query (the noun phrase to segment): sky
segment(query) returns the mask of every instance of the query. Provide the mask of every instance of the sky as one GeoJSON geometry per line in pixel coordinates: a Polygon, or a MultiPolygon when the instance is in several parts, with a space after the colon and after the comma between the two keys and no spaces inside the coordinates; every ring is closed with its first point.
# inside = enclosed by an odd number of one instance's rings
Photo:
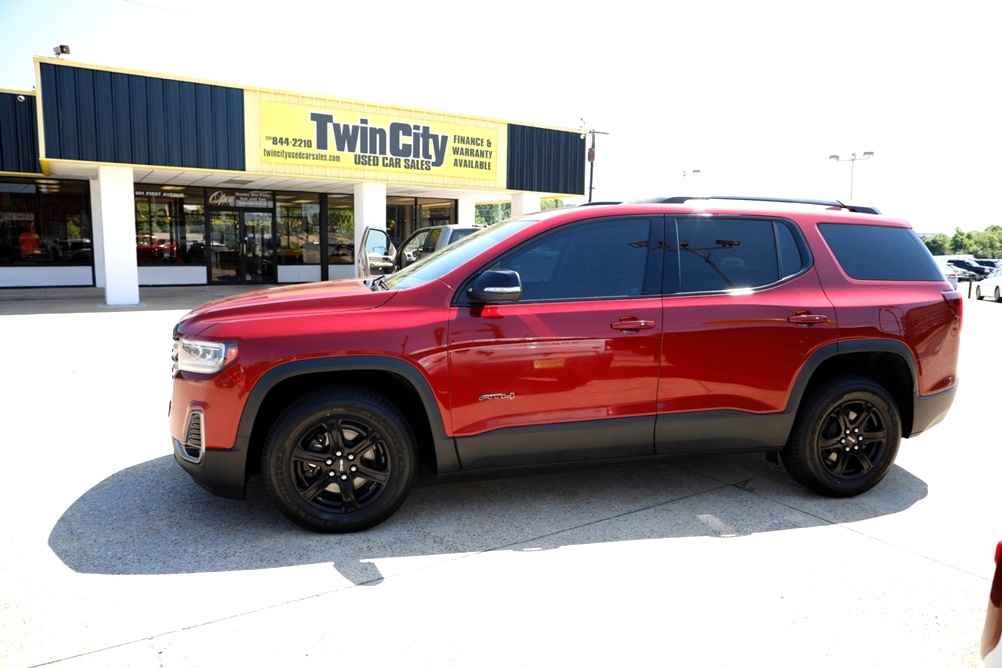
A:
{"type": "Polygon", "coordinates": [[[30,90],[34,85],[33,56],[52,56],[54,45],[69,44],[73,61],[143,72],[450,112],[522,123],[598,132],[591,194],[596,202],[673,195],[742,195],[841,199],[878,207],[884,213],[906,219],[920,233],[982,230],[1002,220],[992,207],[1002,178],[1002,75],[1002,40],[998,35],[1002,9],[990,0],[920,1],[889,0],[837,1],[736,0],[576,2],[509,0],[503,2],[283,0],[0,0],[0,90],[30,90]],[[868,151],[873,159],[831,161],[868,151]]]}

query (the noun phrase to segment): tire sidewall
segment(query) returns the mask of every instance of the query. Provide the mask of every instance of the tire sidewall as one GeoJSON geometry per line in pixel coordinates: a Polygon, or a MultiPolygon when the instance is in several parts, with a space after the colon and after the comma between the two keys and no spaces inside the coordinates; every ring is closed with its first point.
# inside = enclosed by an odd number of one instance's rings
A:
{"type": "Polygon", "coordinates": [[[794,441],[786,446],[801,448],[802,461],[808,480],[800,480],[816,491],[831,496],[853,496],[870,490],[883,479],[892,467],[898,450],[901,436],[901,421],[895,402],[882,387],[866,378],[845,377],[834,380],[823,392],[825,397],[817,401],[804,415],[794,432],[794,441]],[[886,430],[886,436],[880,456],[868,473],[855,478],[840,478],[830,473],[822,461],[819,443],[822,429],[828,416],[840,405],[857,400],[865,401],[877,407],[886,430]]]}
{"type": "Polygon", "coordinates": [[[279,415],[266,441],[262,457],[263,475],[267,489],[282,513],[301,526],[318,532],[335,533],[358,531],[372,527],[388,518],[402,505],[412,486],[416,473],[416,450],[413,437],[407,423],[395,408],[377,395],[350,391],[319,391],[298,401],[279,415]],[[379,495],[363,507],[346,513],[332,513],[313,506],[297,492],[292,472],[291,460],[297,445],[304,434],[318,423],[337,416],[349,416],[360,419],[374,426],[382,435],[390,462],[390,475],[379,495]]]}

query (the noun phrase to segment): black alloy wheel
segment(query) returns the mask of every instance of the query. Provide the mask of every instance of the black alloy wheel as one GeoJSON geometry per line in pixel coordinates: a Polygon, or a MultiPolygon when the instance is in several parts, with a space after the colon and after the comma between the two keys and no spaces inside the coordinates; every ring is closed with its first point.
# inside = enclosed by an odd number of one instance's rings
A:
{"type": "Polygon", "coordinates": [[[797,417],[787,445],[782,452],[783,463],[795,480],[821,494],[838,497],[853,496],[869,490],[882,480],[892,466],[900,444],[901,430],[899,413],[893,400],[883,387],[865,377],[841,375],[825,381],[810,393],[797,417]]]}
{"type": "Polygon", "coordinates": [[[328,533],[357,531],[372,527],[392,515],[404,501],[413,483],[417,463],[416,446],[409,425],[396,407],[379,394],[348,388],[336,388],[307,395],[289,406],[277,419],[265,444],[262,462],[266,486],[280,510],[293,521],[308,529],[328,533]]]}

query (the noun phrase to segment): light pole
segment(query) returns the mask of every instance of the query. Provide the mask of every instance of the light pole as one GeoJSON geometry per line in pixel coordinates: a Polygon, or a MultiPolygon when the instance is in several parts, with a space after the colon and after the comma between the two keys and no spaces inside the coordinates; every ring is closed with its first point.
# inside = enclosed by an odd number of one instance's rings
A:
{"type": "Polygon", "coordinates": [[[855,162],[858,160],[867,160],[874,157],[874,152],[870,151],[862,153],[862,156],[857,156],[857,153],[853,152],[849,158],[843,158],[836,154],[829,155],[829,159],[838,162],[849,160],[851,162],[850,177],[850,196],[849,201],[853,201],[854,187],[854,172],[855,162]]]}
{"type": "Polygon", "coordinates": [[[593,181],[595,152],[595,137],[597,134],[608,135],[608,132],[603,132],[592,129],[587,132],[591,134],[591,145],[588,150],[587,159],[590,164],[589,171],[589,175],[588,202],[592,202],[593,181]]]}

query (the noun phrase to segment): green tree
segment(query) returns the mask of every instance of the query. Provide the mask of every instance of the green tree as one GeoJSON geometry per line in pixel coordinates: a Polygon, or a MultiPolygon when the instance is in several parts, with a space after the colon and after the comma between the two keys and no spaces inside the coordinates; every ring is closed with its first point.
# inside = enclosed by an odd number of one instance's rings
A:
{"type": "MultiPolygon", "coordinates": [[[[490,225],[501,221],[511,217],[511,202],[499,202],[495,203],[476,204],[475,223],[481,225],[490,225]]],[[[558,198],[542,199],[540,205],[541,210],[559,209],[564,207],[564,201],[558,198]]]]}
{"type": "Polygon", "coordinates": [[[948,255],[952,254],[952,246],[950,237],[943,233],[939,233],[932,237],[924,239],[925,244],[933,255],[948,255]]]}
{"type": "Polygon", "coordinates": [[[991,225],[983,231],[971,231],[965,232],[957,227],[952,237],[942,233],[927,238],[923,241],[933,255],[972,255],[978,258],[1002,258],[1002,226],[996,225],[991,225]]]}
{"type": "Polygon", "coordinates": [[[511,217],[511,202],[496,202],[498,203],[477,204],[475,208],[476,210],[475,222],[479,225],[490,225],[501,221],[511,217]]]}

